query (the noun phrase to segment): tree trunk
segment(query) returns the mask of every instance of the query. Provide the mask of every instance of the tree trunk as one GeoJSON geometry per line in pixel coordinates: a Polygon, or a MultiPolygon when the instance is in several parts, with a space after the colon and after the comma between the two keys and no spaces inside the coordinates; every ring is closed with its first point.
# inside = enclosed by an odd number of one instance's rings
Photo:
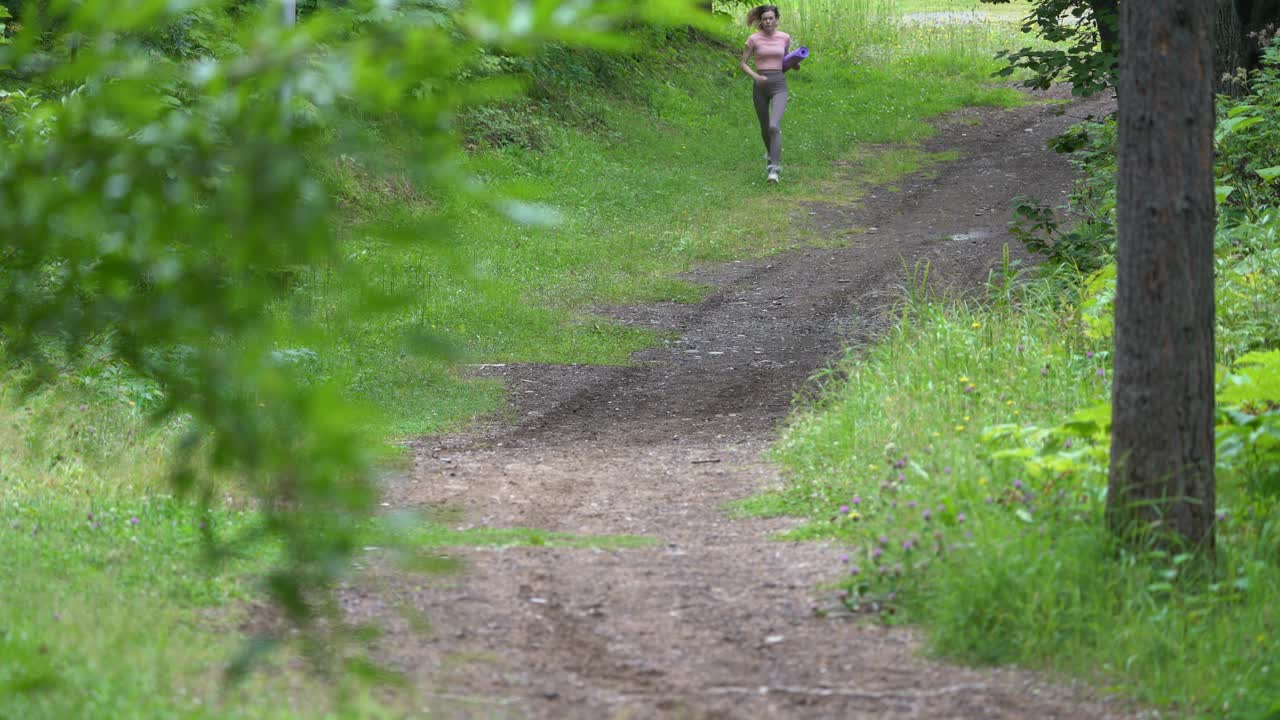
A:
{"type": "Polygon", "coordinates": [[[1092,13],[1098,31],[1101,48],[1104,52],[1113,53],[1118,53],[1120,40],[1118,23],[1119,17],[1118,0],[1087,0],[1092,13]]]}
{"type": "Polygon", "coordinates": [[[1241,95],[1246,88],[1244,84],[1232,80],[1238,68],[1244,67],[1247,49],[1246,38],[1237,8],[1237,0],[1216,0],[1214,31],[1215,45],[1214,78],[1216,93],[1222,94],[1241,95]]]}
{"type": "Polygon", "coordinates": [[[1264,36],[1268,38],[1273,37],[1280,26],[1280,0],[1236,0],[1237,14],[1242,25],[1241,29],[1243,48],[1243,66],[1250,70],[1259,67],[1264,36]]]}
{"type": "Polygon", "coordinates": [[[1214,359],[1213,231],[1215,207],[1213,173],[1213,28],[1215,0],[1146,0],[1121,3],[1122,54],[1119,87],[1118,282],[1116,299],[1112,450],[1107,508],[1108,528],[1130,541],[1149,535],[1163,546],[1212,550],[1215,503],[1213,397],[1214,359]]]}

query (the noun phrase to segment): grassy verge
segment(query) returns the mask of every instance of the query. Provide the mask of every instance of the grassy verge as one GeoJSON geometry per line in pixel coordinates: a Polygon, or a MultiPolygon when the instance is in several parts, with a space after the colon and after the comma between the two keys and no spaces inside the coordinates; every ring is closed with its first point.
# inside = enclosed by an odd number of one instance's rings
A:
{"type": "MultiPolygon", "coordinates": [[[[259,520],[253,510],[230,495],[203,516],[190,503],[169,496],[164,470],[175,429],[147,427],[134,401],[114,397],[86,399],[84,388],[61,388],[22,400],[9,383],[0,388],[0,576],[0,718],[221,718],[372,717],[378,706],[367,688],[347,677],[344,692],[336,695],[322,681],[295,671],[296,661],[267,660],[273,672],[255,674],[242,688],[223,690],[221,672],[242,648],[248,636],[240,629],[262,573],[272,562],[272,548],[248,542],[241,553],[213,565],[205,555],[204,530],[230,538],[251,536],[259,520]]],[[[585,547],[619,550],[651,544],[650,538],[627,536],[580,536],[522,528],[459,528],[447,518],[397,518],[394,534],[380,523],[370,524],[367,541],[372,547],[392,539],[412,555],[434,557],[441,548],[486,546],[585,547]]]]}
{"type": "MultiPolygon", "coordinates": [[[[1280,591],[1280,499],[1258,484],[1259,472],[1271,467],[1262,452],[1220,456],[1218,550],[1215,566],[1209,569],[1189,556],[1119,548],[1105,532],[1106,425],[1110,342],[1090,332],[1079,310],[1082,297],[1059,279],[993,289],[993,302],[985,307],[912,298],[904,302],[900,322],[883,342],[822,375],[823,398],[794,417],[775,453],[790,472],[786,486],[742,503],[744,512],[808,517],[792,537],[840,539],[848,553],[832,562],[844,604],[891,621],[925,624],[934,651],[975,663],[1015,663],[1084,677],[1096,685],[1192,717],[1270,718],[1280,707],[1280,644],[1274,601],[1280,591]]],[[[1242,317],[1227,300],[1252,281],[1259,264],[1274,264],[1276,231],[1273,222],[1238,226],[1225,240],[1220,295],[1233,313],[1219,333],[1232,338],[1264,316],[1242,317]],[[1257,250],[1244,259],[1236,258],[1243,233],[1257,250]]]]}

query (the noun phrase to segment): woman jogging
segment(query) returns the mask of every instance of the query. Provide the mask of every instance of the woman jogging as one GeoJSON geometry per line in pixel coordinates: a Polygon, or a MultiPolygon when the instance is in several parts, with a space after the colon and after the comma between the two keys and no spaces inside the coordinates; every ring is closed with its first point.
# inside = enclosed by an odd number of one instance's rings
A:
{"type": "Polygon", "coordinates": [[[779,12],[775,5],[759,5],[747,14],[747,26],[756,26],[760,29],[747,38],[740,64],[742,71],[754,79],[753,98],[766,151],[767,181],[776,184],[779,180],[781,145],[780,123],[788,101],[788,90],[784,74],[783,59],[790,50],[790,36],[778,30],[779,12]],[[754,57],[755,70],[747,63],[754,57]]]}

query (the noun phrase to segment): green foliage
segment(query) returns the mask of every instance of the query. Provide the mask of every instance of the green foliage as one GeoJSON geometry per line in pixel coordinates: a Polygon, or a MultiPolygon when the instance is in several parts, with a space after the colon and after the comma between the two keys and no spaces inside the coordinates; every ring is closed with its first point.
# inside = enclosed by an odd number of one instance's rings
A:
{"type": "Polygon", "coordinates": [[[1231,215],[1225,213],[1216,238],[1215,265],[1215,291],[1218,323],[1215,333],[1216,352],[1225,362],[1255,350],[1275,349],[1280,343],[1280,218],[1280,211],[1273,209],[1255,209],[1244,215],[1257,215],[1257,220],[1242,220],[1232,225],[1231,215]]]}
{"type": "Polygon", "coordinates": [[[1023,244],[1029,252],[1042,256],[1050,263],[1074,268],[1082,272],[1093,272],[1103,265],[1114,253],[1115,237],[1104,224],[1083,222],[1068,230],[1062,230],[1055,209],[1030,197],[1015,198],[1014,219],[1010,226],[1010,233],[1023,244]]]}
{"type": "Polygon", "coordinates": [[[35,68],[24,76],[33,86],[73,85],[76,91],[34,108],[34,122],[21,122],[0,168],[0,232],[12,239],[0,257],[0,319],[8,354],[46,378],[96,345],[165,389],[165,401],[153,410],[158,421],[186,412],[195,418],[176,461],[175,488],[210,503],[212,489],[195,475],[195,454],[206,453],[214,471],[235,474],[261,503],[261,532],[286,539],[285,564],[270,583],[274,597],[298,623],[312,617],[311,594],[328,586],[349,549],[350,528],[372,507],[373,491],[368,479],[376,445],[343,422],[333,389],[303,387],[276,354],[274,326],[262,308],[280,293],[287,268],[328,260],[333,251],[328,202],[307,166],[304,149],[323,127],[312,118],[291,115],[275,98],[297,72],[301,100],[319,110],[333,104],[339,91],[355,102],[400,105],[427,122],[447,108],[439,100],[413,101],[419,73],[449,58],[421,50],[403,74],[387,69],[393,48],[427,46],[428,38],[406,31],[396,44],[363,39],[328,57],[339,62],[322,66],[320,47],[335,40],[336,23],[314,23],[287,41],[266,21],[245,29],[245,55],[225,62],[209,59],[184,69],[152,59],[137,31],[175,21],[156,3],[117,4],[86,3],[52,11],[39,19],[91,38],[117,36],[118,42],[87,43],[71,62],[37,64],[48,54],[36,41],[46,28],[32,22],[16,40],[13,66],[35,68]],[[377,76],[382,83],[350,81],[377,76]]]}
{"type": "MultiPolygon", "coordinates": [[[[459,107],[482,96],[451,81],[485,42],[523,52],[546,40],[611,45],[606,23],[620,17],[661,21],[682,3],[589,3],[567,6],[542,0],[530,5],[503,0],[473,3],[449,29],[375,3],[354,3],[341,12],[314,12],[293,32],[278,27],[278,8],[241,6],[234,22],[235,52],[222,53],[198,32],[202,23],[218,19],[219,3],[186,3],[180,13],[159,1],[109,2],[54,2],[32,16],[0,54],[0,67],[15,67],[21,102],[5,112],[7,146],[0,165],[0,330],[8,359],[29,369],[36,384],[83,362],[91,348],[103,350],[163,392],[150,411],[156,422],[190,418],[174,462],[175,490],[198,499],[205,517],[215,512],[216,486],[203,469],[234,479],[257,507],[253,529],[225,539],[207,522],[205,537],[220,554],[255,540],[280,543],[280,563],[266,579],[270,595],[292,621],[310,625],[355,549],[356,530],[372,510],[380,440],[361,430],[364,412],[344,399],[346,388],[336,379],[317,383],[304,372],[318,331],[307,323],[272,312],[311,267],[361,274],[360,268],[342,267],[333,205],[308,153],[322,143],[361,152],[348,120],[353,110],[376,117],[394,115],[418,134],[404,161],[420,191],[442,198],[473,190],[476,200],[524,219],[537,213],[486,191],[463,176],[449,122],[459,107]]],[[[357,282],[347,310],[365,318],[393,304],[399,296],[357,282]]],[[[437,221],[382,234],[383,242],[441,241],[448,230],[437,221]]],[[[434,348],[424,327],[408,327],[408,348],[434,348]]]]}
{"type": "MultiPolygon", "coordinates": [[[[1034,35],[1053,45],[1047,48],[1027,46],[1015,51],[1005,49],[996,55],[1006,60],[1007,65],[996,73],[1005,78],[1020,70],[1030,71],[1030,77],[1023,81],[1024,86],[1045,90],[1056,81],[1065,81],[1071,84],[1073,94],[1088,96],[1115,86],[1118,75],[1118,49],[1115,38],[1118,33],[1118,16],[1115,11],[1115,3],[1097,2],[1093,0],[1038,0],[1024,21],[1021,32],[1034,35]]],[[[1005,3],[1010,0],[981,0],[988,3],[1005,3]]]]}
{"type": "MultiPolygon", "coordinates": [[[[1050,278],[1019,286],[1014,300],[983,308],[910,300],[898,326],[880,345],[845,360],[817,404],[797,414],[774,452],[790,473],[787,488],[749,503],[747,510],[803,515],[808,521],[791,538],[836,538],[847,544],[847,555],[832,564],[843,604],[893,622],[923,622],[935,651],[974,662],[1009,663],[1073,673],[1146,702],[1219,717],[1263,717],[1279,694],[1274,659],[1280,650],[1273,630],[1275,593],[1279,591],[1280,500],[1262,483],[1275,476],[1273,440],[1256,438],[1264,423],[1228,428],[1229,414],[1220,417],[1218,556],[1213,569],[1167,553],[1130,552],[1113,544],[1103,522],[1107,475],[1108,343],[1085,336],[1061,279],[1050,278]]],[[[1255,418],[1277,374],[1273,352],[1237,365],[1226,399],[1251,398],[1255,418]]]]}
{"type": "MultiPolygon", "coordinates": [[[[189,421],[179,417],[164,426],[146,426],[138,403],[108,390],[116,381],[100,381],[88,392],[70,375],[32,395],[20,397],[15,386],[0,378],[0,536],[6,552],[0,554],[0,628],[0,717],[29,720],[112,717],[257,718],[373,718],[374,703],[354,676],[310,678],[299,672],[293,655],[258,660],[267,666],[238,689],[220,687],[218,675],[247,629],[279,626],[279,614],[257,599],[261,577],[279,560],[280,542],[253,542],[261,518],[251,505],[233,497],[204,512],[170,495],[164,463],[172,443],[189,421]],[[230,539],[220,573],[198,562],[208,550],[203,536],[208,526],[230,539]],[[330,682],[341,688],[336,697],[325,689],[330,682]]],[[[401,559],[412,567],[446,569],[457,564],[441,561],[442,549],[466,546],[514,546],[624,549],[652,544],[652,539],[634,536],[581,536],[523,528],[459,527],[463,521],[443,513],[423,518],[399,513],[363,523],[355,540],[361,559],[401,559]]],[[[234,482],[223,481],[218,491],[235,492],[234,482]]]]}
{"type": "Polygon", "coordinates": [[[1114,335],[1114,303],[1116,288],[1117,269],[1115,263],[1109,263],[1089,277],[1081,290],[1081,298],[1079,308],[1080,319],[1085,336],[1094,342],[1109,342],[1114,335]]]}
{"type": "MultiPolygon", "coordinates": [[[[1256,220],[1238,220],[1225,213],[1217,231],[1215,257],[1216,337],[1215,350],[1221,362],[1226,362],[1254,350],[1275,348],[1280,334],[1280,322],[1277,318],[1280,300],[1280,213],[1274,210],[1255,210],[1248,214],[1259,216],[1256,220]]],[[[1092,275],[1081,289],[1079,316],[1087,335],[1093,340],[1109,342],[1114,328],[1112,313],[1116,287],[1115,263],[1110,263],[1092,275]]]]}
{"type": "Polygon", "coordinates": [[[1053,208],[1033,198],[1019,197],[1010,231],[1029,251],[1045,258],[1049,268],[1064,266],[1078,273],[1089,274],[1111,262],[1115,252],[1116,235],[1115,226],[1115,153],[1116,127],[1113,119],[1080,123],[1053,139],[1050,146],[1059,152],[1070,153],[1073,164],[1081,169],[1081,178],[1071,192],[1067,208],[1072,220],[1071,226],[1066,229],[1053,208]]]}
{"type": "Polygon", "coordinates": [[[1274,92],[1268,63],[1249,97],[1220,104],[1226,119],[1218,134],[1222,212],[1216,237],[1217,349],[1220,366],[1217,425],[1218,555],[1212,568],[1197,565],[1189,556],[1131,552],[1112,546],[1103,518],[1108,473],[1110,408],[1107,383],[1115,289],[1115,123],[1110,121],[1080,125],[1056,141],[1085,171],[1070,200],[1078,226],[1065,232],[1049,209],[1027,200],[1014,230],[1031,249],[1051,259],[1011,303],[1006,287],[994,288],[991,310],[916,304],[886,343],[840,368],[848,380],[829,386],[819,406],[798,416],[777,450],[794,475],[787,489],[743,504],[749,511],[805,515],[810,521],[794,537],[840,537],[851,545],[841,584],[844,604],[928,624],[932,645],[940,652],[979,662],[1014,662],[1075,672],[1151,702],[1229,717],[1266,717],[1280,697],[1271,599],[1280,587],[1275,548],[1280,540],[1280,457],[1276,401],[1280,231],[1274,207],[1269,134],[1276,124],[1265,113],[1274,92]],[[1000,388],[999,401],[1029,411],[1020,417],[991,403],[986,388],[1000,388]],[[960,372],[964,394],[939,379],[960,372]],[[1093,384],[1052,382],[1092,373],[1093,384]],[[1027,384],[1038,366],[1042,387],[1027,384]]]}
{"type": "Polygon", "coordinates": [[[1219,102],[1221,116],[1215,132],[1215,174],[1219,185],[1230,189],[1223,205],[1223,210],[1234,216],[1246,216],[1255,220],[1258,210],[1280,206],[1280,185],[1276,182],[1280,174],[1280,44],[1272,44],[1265,48],[1261,67],[1249,75],[1249,92],[1238,98],[1222,97],[1219,102]]]}
{"type": "MultiPolygon", "coordinates": [[[[745,504],[750,511],[799,514],[810,518],[795,537],[838,537],[851,545],[840,585],[845,605],[925,622],[935,650],[973,661],[1018,663],[1077,673],[1151,702],[1228,717],[1266,717],[1280,696],[1271,604],[1280,584],[1275,548],[1280,540],[1280,450],[1277,445],[1277,318],[1280,238],[1267,170],[1269,120],[1226,123],[1219,131],[1219,173],[1235,172],[1216,236],[1218,388],[1218,556],[1209,568],[1186,556],[1130,552],[1112,545],[1103,520],[1109,459],[1109,364],[1114,293],[1115,122],[1085,124],[1057,140],[1086,171],[1071,197],[1080,225],[1065,233],[1049,209],[1028,201],[1020,211],[1020,235],[1032,250],[1053,259],[1010,300],[1008,287],[991,288],[995,301],[987,311],[910,301],[899,328],[880,346],[847,362],[818,405],[795,418],[777,452],[793,474],[787,489],[745,504]]],[[[1238,112],[1232,100],[1222,103],[1226,119],[1254,117],[1274,90],[1262,81],[1238,112]]]]}
{"type": "Polygon", "coordinates": [[[1250,496],[1260,500],[1280,501],[1280,350],[1247,353],[1237,360],[1232,372],[1226,373],[1220,382],[1217,435],[1218,462],[1220,467],[1236,474],[1241,480],[1250,496]]]}

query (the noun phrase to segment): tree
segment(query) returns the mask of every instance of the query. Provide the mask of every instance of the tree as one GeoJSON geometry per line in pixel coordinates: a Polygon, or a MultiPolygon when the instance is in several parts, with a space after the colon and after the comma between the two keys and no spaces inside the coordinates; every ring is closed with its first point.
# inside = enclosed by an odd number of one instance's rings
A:
{"type": "Polygon", "coordinates": [[[1215,61],[1216,81],[1220,89],[1233,91],[1240,89],[1234,83],[1224,82],[1224,76],[1231,75],[1239,68],[1254,69],[1258,67],[1261,57],[1263,35],[1272,33],[1280,22],[1280,0],[1216,0],[1215,29],[1215,61]]]}
{"type": "MultiPolygon", "coordinates": [[[[1008,77],[1018,68],[1032,71],[1032,76],[1023,82],[1025,86],[1043,89],[1060,79],[1069,82],[1077,94],[1088,95],[1114,86],[1120,46],[1118,23],[1120,0],[1035,0],[1031,11],[1023,22],[1022,32],[1035,35],[1056,44],[1048,48],[1025,47],[1000,53],[1009,63],[1000,73],[1008,77]]],[[[1214,75],[1219,91],[1234,91],[1237,86],[1223,79],[1240,68],[1255,69],[1261,59],[1261,37],[1280,23],[1280,0],[1214,0],[1214,75]]],[[[981,0],[986,3],[1003,4],[1011,0],[981,0]]]]}
{"type": "MultiPolygon", "coordinates": [[[[1075,94],[1087,96],[1114,86],[1119,52],[1118,9],[1119,0],[1037,0],[1023,22],[1021,32],[1036,35],[1053,44],[1047,48],[1024,47],[1018,50],[1004,51],[996,54],[1009,62],[998,74],[1010,76],[1018,69],[1030,70],[1033,75],[1022,83],[1028,87],[1043,89],[1060,80],[1070,83],[1075,94]]],[[[991,4],[1005,4],[1012,0],[981,0],[991,4]]]]}
{"type": "Polygon", "coordinates": [[[1150,531],[1161,545],[1212,549],[1214,514],[1214,346],[1213,243],[1214,223],[1213,140],[1213,46],[1214,0],[1146,0],[1121,4],[1122,57],[1119,90],[1119,152],[1117,280],[1111,469],[1107,502],[1107,526],[1129,540],[1150,531]]]}

